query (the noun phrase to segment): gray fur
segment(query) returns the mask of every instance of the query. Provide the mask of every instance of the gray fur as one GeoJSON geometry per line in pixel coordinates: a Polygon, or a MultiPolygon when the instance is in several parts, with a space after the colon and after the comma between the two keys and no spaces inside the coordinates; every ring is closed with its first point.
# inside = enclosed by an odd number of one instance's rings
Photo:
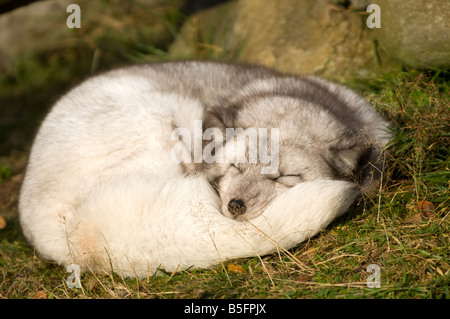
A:
{"type": "MultiPolygon", "coordinates": [[[[382,152],[389,138],[388,124],[361,96],[342,86],[311,76],[302,76],[285,75],[261,67],[206,62],[180,62],[150,65],[150,69],[157,72],[161,90],[180,93],[200,101],[205,109],[203,129],[214,127],[220,128],[225,135],[225,128],[280,128],[280,167],[277,176],[268,176],[260,173],[261,164],[240,163],[235,165],[231,164],[182,164],[187,174],[205,174],[218,192],[223,202],[222,210],[225,215],[234,218],[251,218],[259,214],[273,199],[287,188],[302,182],[320,179],[349,180],[354,181],[363,192],[370,190],[380,177],[383,161],[382,152]],[[245,203],[246,210],[244,215],[231,214],[228,210],[228,202],[233,199],[237,199],[245,203]]],[[[146,73],[148,69],[136,66],[133,71],[146,73]]]]}

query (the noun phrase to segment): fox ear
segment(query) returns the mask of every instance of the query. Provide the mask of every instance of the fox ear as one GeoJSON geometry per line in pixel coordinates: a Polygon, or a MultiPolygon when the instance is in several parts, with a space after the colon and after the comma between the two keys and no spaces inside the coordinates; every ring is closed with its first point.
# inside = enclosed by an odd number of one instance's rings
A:
{"type": "Polygon", "coordinates": [[[340,142],[339,144],[329,148],[328,157],[326,160],[328,163],[334,170],[337,176],[345,177],[349,177],[354,176],[366,165],[369,160],[372,150],[370,146],[363,143],[359,143],[351,139],[340,142]]]}
{"type": "Polygon", "coordinates": [[[373,145],[362,143],[358,143],[356,144],[350,145],[346,148],[336,148],[330,149],[328,163],[332,166],[336,173],[342,177],[350,178],[358,184],[362,192],[364,193],[372,189],[381,177],[382,168],[384,163],[383,156],[377,148],[373,145]]]}

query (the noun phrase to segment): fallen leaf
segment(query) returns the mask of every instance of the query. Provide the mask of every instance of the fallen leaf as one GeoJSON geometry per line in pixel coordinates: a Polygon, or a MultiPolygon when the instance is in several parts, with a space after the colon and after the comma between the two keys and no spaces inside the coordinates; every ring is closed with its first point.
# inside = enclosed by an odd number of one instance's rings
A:
{"type": "Polygon", "coordinates": [[[45,292],[43,291],[39,291],[37,292],[33,295],[32,299],[47,299],[47,296],[45,292]]]}
{"type": "Polygon", "coordinates": [[[0,216],[0,230],[3,229],[5,229],[7,225],[7,224],[4,218],[0,216]]]}
{"type": "Polygon", "coordinates": [[[415,207],[424,217],[430,217],[435,209],[435,207],[431,202],[424,200],[420,201],[419,201],[415,207]]]}
{"type": "Polygon", "coordinates": [[[416,214],[410,217],[405,220],[406,223],[418,223],[422,221],[422,219],[423,219],[421,214],[419,213],[417,214],[416,214]]]}
{"type": "Polygon", "coordinates": [[[299,282],[307,282],[311,281],[311,277],[307,275],[301,275],[297,276],[296,280],[299,282]]]}
{"type": "Polygon", "coordinates": [[[243,268],[243,267],[239,265],[229,264],[227,267],[228,271],[236,273],[245,273],[243,274],[247,273],[243,268]]]}

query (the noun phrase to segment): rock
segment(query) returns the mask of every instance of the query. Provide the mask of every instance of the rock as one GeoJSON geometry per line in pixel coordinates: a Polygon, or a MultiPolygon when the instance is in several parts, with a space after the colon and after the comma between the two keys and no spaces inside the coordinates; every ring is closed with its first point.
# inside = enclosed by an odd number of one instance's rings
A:
{"type": "Polygon", "coordinates": [[[446,0],[411,0],[407,1],[401,0],[373,0],[372,2],[379,5],[381,10],[381,28],[374,30],[375,35],[379,42],[382,53],[398,60],[403,64],[414,68],[425,69],[435,68],[446,69],[450,69],[450,1],[446,0]]]}
{"type": "Polygon", "coordinates": [[[84,63],[91,66],[93,72],[99,63],[116,62],[131,53],[132,49],[140,45],[152,47],[160,43],[165,43],[172,40],[172,35],[167,25],[167,20],[182,4],[181,0],[172,1],[172,7],[159,0],[120,1],[116,0],[106,1],[95,1],[81,0],[77,2],[81,10],[81,28],[69,28],[66,23],[72,12],[66,12],[67,8],[74,1],[68,0],[42,0],[19,8],[0,16],[0,72],[15,73],[16,59],[29,60],[29,57],[44,56],[51,65],[63,57],[64,63],[77,61],[77,67],[84,63]]]}
{"type": "Polygon", "coordinates": [[[255,62],[274,67],[282,71],[309,74],[314,74],[334,79],[348,79],[356,77],[370,77],[379,67],[374,50],[370,29],[366,27],[364,17],[350,11],[338,10],[329,4],[327,0],[305,0],[301,1],[293,0],[263,2],[257,0],[244,0],[239,2],[238,16],[234,31],[242,39],[248,39],[240,55],[245,61],[255,62]]]}
{"type": "Polygon", "coordinates": [[[66,13],[66,8],[70,1],[66,0],[48,0],[46,1],[41,1],[24,6],[0,16],[0,46],[0,72],[2,69],[10,72],[14,72],[15,57],[21,56],[32,51],[41,50],[45,48],[48,43],[47,35],[54,34],[56,30],[60,30],[65,25],[66,13]]]}
{"type": "Polygon", "coordinates": [[[183,27],[180,36],[172,47],[170,52],[178,56],[194,57],[201,46],[213,49],[220,54],[213,54],[213,57],[219,56],[243,62],[261,64],[281,71],[302,74],[314,74],[337,80],[345,80],[362,77],[370,77],[383,70],[377,60],[371,31],[365,24],[366,17],[351,10],[340,9],[326,0],[292,0],[274,1],[240,0],[200,12],[189,18],[183,27]],[[214,27],[216,24],[222,28],[214,27]]]}

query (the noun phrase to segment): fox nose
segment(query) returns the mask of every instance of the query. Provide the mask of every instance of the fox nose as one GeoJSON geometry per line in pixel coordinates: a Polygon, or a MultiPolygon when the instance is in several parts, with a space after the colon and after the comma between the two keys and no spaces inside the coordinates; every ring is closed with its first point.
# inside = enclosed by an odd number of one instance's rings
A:
{"type": "Polygon", "coordinates": [[[231,214],[236,215],[241,215],[245,213],[246,208],[243,201],[238,199],[232,199],[228,204],[228,210],[231,214]]]}

